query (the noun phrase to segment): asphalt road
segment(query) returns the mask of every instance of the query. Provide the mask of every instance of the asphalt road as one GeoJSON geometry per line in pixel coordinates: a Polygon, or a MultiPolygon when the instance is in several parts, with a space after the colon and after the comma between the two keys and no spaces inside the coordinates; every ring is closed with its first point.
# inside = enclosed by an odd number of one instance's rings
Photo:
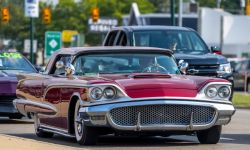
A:
{"type": "Polygon", "coordinates": [[[19,120],[9,120],[4,118],[0,118],[0,134],[15,137],[21,139],[34,141],[38,143],[44,143],[56,145],[67,148],[75,149],[79,149],[102,150],[102,149],[109,150],[117,150],[115,149],[124,150],[136,150],[147,149],[145,150],[158,149],[165,149],[169,150],[173,149],[178,150],[188,149],[197,150],[211,150],[209,149],[218,150],[250,150],[250,110],[238,109],[231,122],[229,125],[223,127],[223,132],[219,143],[214,145],[204,145],[200,144],[195,136],[181,136],[159,137],[136,138],[134,137],[118,137],[106,136],[100,137],[97,145],[89,147],[83,146],[78,145],[73,138],[69,138],[57,135],[52,138],[48,139],[39,138],[34,134],[33,130],[33,125],[32,121],[27,119],[19,120]]]}

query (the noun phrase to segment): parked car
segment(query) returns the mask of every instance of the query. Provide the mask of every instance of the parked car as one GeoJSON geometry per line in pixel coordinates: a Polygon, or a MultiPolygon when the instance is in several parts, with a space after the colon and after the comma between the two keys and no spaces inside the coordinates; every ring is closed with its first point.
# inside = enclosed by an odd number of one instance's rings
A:
{"type": "Polygon", "coordinates": [[[103,45],[106,46],[144,46],[164,48],[172,50],[174,52],[174,56],[178,62],[181,60],[188,62],[189,66],[186,74],[192,75],[205,76],[217,77],[225,79],[233,83],[233,78],[230,64],[224,56],[217,54],[221,54],[220,50],[214,46],[210,50],[206,44],[198,34],[197,32],[192,29],[184,27],[168,26],[123,26],[119,27],[116,27],[109,31],[104,40],[103,45]]]}
{"type": "MultiPolygon", "coordinates": [[[[95,47],[89,48],[73,48],[63,49],[53,54],[44,73],[22,74],[18,75],[19,81],[17,88],[17,94],[18,98],[13,102],[20,112],[25,115],[30,114],[34,115],[35,129],[36,135],[40,137],[52,137],[54,133],[75,137],[79,144],[88,145],[96,144],[97,136],[102,134],[129,135],[148,134],[152,135],[187,134],[196,133],[200,143],[209,143],[214,144],[219,141],[221,132],[222,125],[228,124],[235,110],[229,99],[231,91],[231,83],[224,79],[205,77],[198,77],[181,75],[171,51],[167,49],[138,47],[95,47]]],[[[180,69],[185,70],[186,64],[182,63],[180,69]]]]}
{"type": "Polygon", "coordinates": [[[244,89],[246,85],[246,89],[249,94],[250,92],[250,60],[248,59],[246,59],[238,62],[237,62],[233,70],[234,82],[234,87],[237,89],[244,89]]]}
{"type": "Polygon", "coordinates": [[[11,119],[18,119],[22,118],[23,115],[22,115],[15,109],[13,105],[13,101],[16,97],[16,87],[18,80],[17,82],[16,74],[23,72],[31,73],[32,72],[37,72],[36,70],[30,62],[19,53],[10,51],[0,51],[0,116],[8,117],[11,119]]]}

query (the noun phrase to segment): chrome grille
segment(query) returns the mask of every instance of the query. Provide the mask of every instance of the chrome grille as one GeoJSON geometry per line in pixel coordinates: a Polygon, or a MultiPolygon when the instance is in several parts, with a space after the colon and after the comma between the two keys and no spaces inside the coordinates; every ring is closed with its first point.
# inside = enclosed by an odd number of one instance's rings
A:
{"type": "Polygon", "coordinates": [[[213,119],[215,115],[215,111],[213,108],[209,107],[202,106],[182,105],[147,105],[143,106],[131,106],[125,107],[115,108],[110,111],[110,115],[113,122],[118,125],[125,126],[133,126],[137,124],[138,120],[138,113],[140,117],[140,125],[144,126],[151,125],[189,125],[190,123],[191,114],[193,114],[193,125],[199,125],[206,124],[210,123],[213,119]]]}
{"type": "Polygon", "coordinates": [[[190,64],[188,68],[188,72],[191,74],[197,75],[201,75],[202,77],[202,75],[207,76],[215,76],[217,75],[217,71],[219,67],[219,65],[194,65],[190,64]],[[190,72],[192,69],[197,70],[199,71],[196,73],[192,73],[190,72]]]}

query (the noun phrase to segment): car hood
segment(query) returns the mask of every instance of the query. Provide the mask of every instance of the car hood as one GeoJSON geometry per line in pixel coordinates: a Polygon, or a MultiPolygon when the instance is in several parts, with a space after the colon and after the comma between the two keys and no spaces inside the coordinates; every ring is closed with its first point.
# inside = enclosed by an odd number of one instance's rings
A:
{"type": "Polygon", "coordinates": [[[132,74],[130,75],[104,75],[99,77],[99,78],[94,79],[89,79],[88,84],[97,84],[112,83],[117,85],[126,92],[127,95],[134,98],[147,97],[162,97],[166,96],[183,97],[195,97],[197,94],[200,88],[207,82],[209,78],[205,77],[199,77],[193,78],[189,76],[178,75],[174,75],[152,74],[132,74]]]}
{"type": "Polygon", "coordinates": [[[0,70],[0,95],[15,95],[16,91],[16,87],[18,82],[17,79],[16,75],[20,72],[24,72],[25,71],[9,70],[0,70]]]}
{"type": "Polygon", "coordinates": [[[203,65],[208,65],[223,64],[228,63],[226,58],[223,56],[216,54],[209,53],[205,54],[189,54],[179,53],[175,53],[174,55],[177,61],[177,62],[182,59],[189,63],[191,65],[196,65],[194,64],[203,65]]]}

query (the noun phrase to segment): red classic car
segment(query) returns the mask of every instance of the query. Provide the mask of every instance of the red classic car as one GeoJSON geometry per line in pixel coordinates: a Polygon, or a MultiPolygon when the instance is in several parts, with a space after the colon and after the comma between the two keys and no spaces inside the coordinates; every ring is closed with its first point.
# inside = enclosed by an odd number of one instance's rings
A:
{"type": "Polygon", "coordinates": [[[178,68],[170,50],[157,48],[131,47],[92,47],[90,48],[75,48],[61,49],[52,56],[48,64],[44,73],[22,74],[18,76],[19,81],[16,92],[18,99],[14,100],[14,105],[22,114],[34,116],[36,134],[40,137],[52,137],[54,133],[68,136],[75,137],[78,143],[84,145],[91,145],[96,143],[98,136],[102,134],[127,135],[155,135],[166,136],[172,134],[196,134],[200,143],[207,143],[214,144],[219,141],[221,132],[221,126],[229,123],[235,110],[229,99],[231,92],[231,83],[223,79],[183,75],[180,70],[184,72],[187,65],[183,61],[178,68]]]}

